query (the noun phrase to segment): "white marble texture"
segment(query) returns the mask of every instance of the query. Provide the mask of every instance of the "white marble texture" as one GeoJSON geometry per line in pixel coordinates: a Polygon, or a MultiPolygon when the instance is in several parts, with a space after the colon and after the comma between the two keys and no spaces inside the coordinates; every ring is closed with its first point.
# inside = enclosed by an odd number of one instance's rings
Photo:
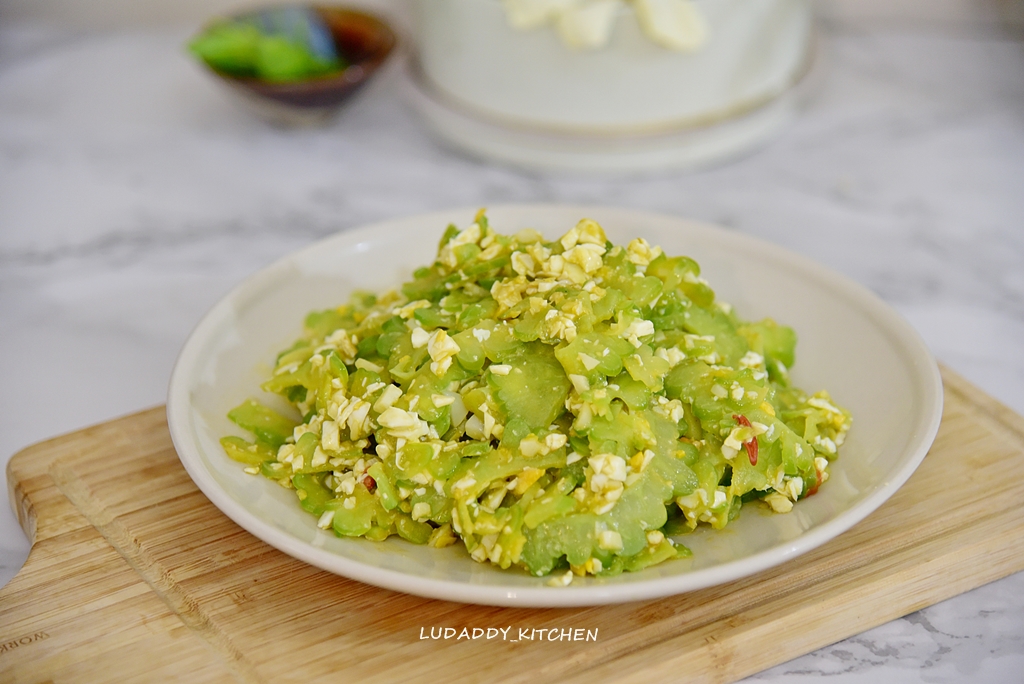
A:
{"type": "MultiPolygon", "coordinates": [[[[799,251],[871,287],[911,321],[941,360],[1011,407],[1024,413],[1024,66],[1024,43],[994,29],[902,21],[898,26],[832,20],[824,26],[827,62],[822,82],[802,118],[771,145],[739,161],[708,170],[628,179],[592,179],[525,174],[463,158],[434,141],[405,103],[403,75],[395,64],[326,130],[273,130],[240,110],[180,49],[188,29],[131,29],[91,34],[18,21],[0,25],[0,462],[32,442],[161,403],[175,355],[195,322],[233,284],[279,255],[330,233],[380,219],[441,208],[521,201],[596,202],[655,210],[716,222],[799,251]]],[[[1021,682],[1024,669],[1024,574],[1018,574],[754,676],[758,682],[803,682],[827,676],[832,682],[1021,682]]],[[[28,547],[6,506],[0,509],[0,584],[14,575],[28,547]]]]}

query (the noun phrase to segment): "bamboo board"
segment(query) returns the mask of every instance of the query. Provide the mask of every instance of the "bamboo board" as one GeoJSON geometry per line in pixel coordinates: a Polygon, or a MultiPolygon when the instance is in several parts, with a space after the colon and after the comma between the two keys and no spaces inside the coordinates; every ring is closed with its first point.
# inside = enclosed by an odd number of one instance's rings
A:
{"type": "Polygon", "coordinates": [[[188,478],[171,445],[161,407],[32,446],[11,459],[8,472],[12,503],[34,546],[23,570],[0,593],[0,681],[29,682],[202,682],[458,682],[733,681],[1024,568],[1024,419],[945,370],[945,410],[939,434],[929,455],[904,488],[861,524],[801,559],[730,584],[656,601],[580,609],[516,609],[461,605],[400,594],[331,575],[286,556],[248,534],[213,507],[188,478]],[[432,629],[453,628],[450,639],[424,639],[432,629]],[[458,639],[464,629],[483,633],[479,639],[458,639]]]}

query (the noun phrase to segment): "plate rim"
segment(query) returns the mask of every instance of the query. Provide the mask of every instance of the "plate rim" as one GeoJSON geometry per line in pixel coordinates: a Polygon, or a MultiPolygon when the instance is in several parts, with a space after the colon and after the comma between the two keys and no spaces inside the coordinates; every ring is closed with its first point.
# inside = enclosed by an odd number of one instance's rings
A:
{"type": "Polygon", "coordinates": [[[331,573],[390,590],[436,599],[482,605],[528,607],[578,607],[638,601],[695,591],[754,575],[806,553],[848,530],[876,510],[906,482],[924,459],[937,433],[942,416],[943,388],[937,362],[918,332],[899,313],[866,286],[803,255],[757,237],[672,214],[597,204],[555,203],[510,203],[491,206],[489,212],[572,212],[582,216],[595,214],[614,215],[633,221],[682,226],[723,240],[752,244],[787,266],[794,266],[822,282],[880,322],[917,361],[914,373],[925,393],[905,454],[910,453],[906,465],[883,480],[867,497],[830,520],[787,542],[736,560],[684,574],[619,584],[556,588],[546,586],[540,578],[536,587],[477,585],[457,581],[422,577],[368,564],[318,548],[260,520],[225,492],[202,464],[198,448],[188,437],[193,430],[188,372],[194,369],[202,343],[237,298],[291,262],[334,241],[350,241],[354,244],[383,230],[398,231],[403,224],[438,225],[457,214],[471,217],[478,209],[464,207],[401,216],[338,231],[282,256],[245,277],[220,298],[201,318],[188,336],[174,364],[167,393],[167,421],[171,439],[183,467],[200,490],[223,514],[264,542],[293,557],[331,573]]]}

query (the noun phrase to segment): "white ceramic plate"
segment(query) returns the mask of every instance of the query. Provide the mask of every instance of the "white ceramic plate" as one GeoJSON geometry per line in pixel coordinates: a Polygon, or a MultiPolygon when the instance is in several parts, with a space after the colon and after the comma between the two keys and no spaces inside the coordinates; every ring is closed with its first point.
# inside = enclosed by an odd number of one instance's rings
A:
{"type": "Polygon", "coordinates": [[[456,210],[390,221],[338,234],[290,255],[245,280],[203,318],[184,346],[171,378],[167,410],[172,438],[186,471],[213,503],[238,524],[279,550],[333,573],[394,590],[446,600],[496,605],[569,606],[624,602],[681,593],[733,580],[793,559],[845,531],[880,506],[914,471],[934,439],[941,415],[942,389],[937,366],[919,336],[900,316],[865,288],[800,256],[746,236],[668,216],[591,206],[538,205],[497,207],[489,211],[492,226],[507,234],[529,226],[555,238],[585,216],[598,220],[616,244],[640,235],[671,253],[696,257],[716,293],[748,320],[770,316],[795,328],[799,337],[793,380],[808,391],[825,388],[854,415],[853,428],[829,479],[816,496],[799,503],[789,515],[772,515],[750,505],[724,532],[701,530],[684,538],[694,558],[668,562],[639,572],[606,579],[577,579],[567,588],[553,588],[525,573],[501,571],[472,561],[460,545],[437,550],[393,538],[381,543],[360,539],[342,539],[316,528],[315,518],[300,510],[293,493],[265,479],[244,474],[239,464],[228,459],[217,442],[222,435],[242,433],[226,419],[226,412],[249,396],[257,396],[276,354],[298,336],[306,312],[343,303],[353,289],[385,290],[399,285],[416,267],[432,260],[441,231],[451,221],[464,228],[472,221],[473,210],[456,210]]]}

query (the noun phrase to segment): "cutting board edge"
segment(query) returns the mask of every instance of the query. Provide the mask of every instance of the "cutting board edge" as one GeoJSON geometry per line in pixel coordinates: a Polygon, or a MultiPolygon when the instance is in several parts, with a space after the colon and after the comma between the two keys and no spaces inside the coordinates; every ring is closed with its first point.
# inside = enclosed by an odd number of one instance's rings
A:
{"type": "Polygon", "coordinates": [[[33,478],[41,478],[52,483],[51,466],[63,456],[81,452],[76,447],[78,442],[84,441],[97,433],[108,432],[118,433],[124,423],[134,424],[143,418],[147,423],[166,423],[166,409],[164,405],[158,405],[121,416],[47,439],[28,446],[16,452],[7,463],[6,474],[9,504],[30,545],[34,545],[38,537],[38,516],[36,512],[37,502],[32,500],[32,492],[43,487],[32,488],[27,485],[33,478]]]}

